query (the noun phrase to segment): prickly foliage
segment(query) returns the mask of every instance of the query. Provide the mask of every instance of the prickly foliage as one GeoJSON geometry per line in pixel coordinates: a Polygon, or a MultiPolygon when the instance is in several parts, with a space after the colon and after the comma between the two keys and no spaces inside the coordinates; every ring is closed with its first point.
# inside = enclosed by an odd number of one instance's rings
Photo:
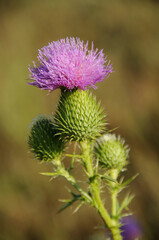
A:
{"type": "Polygon", "coordinates": [[[76,89],[74,89],[74,90],[70,92],[69,90],[65,91],[63,89],[61,95],[60,99],[55,116],[55,123],[61,138],[72,141],[82,141],[86,139],[90,140],[95,138],[99,136],[104,129],[105,123],[103,111],[101,108],[99,103],[96,103],[96,99],[95,98],[88,90],[84,91],[80,91],[76,89]]]}

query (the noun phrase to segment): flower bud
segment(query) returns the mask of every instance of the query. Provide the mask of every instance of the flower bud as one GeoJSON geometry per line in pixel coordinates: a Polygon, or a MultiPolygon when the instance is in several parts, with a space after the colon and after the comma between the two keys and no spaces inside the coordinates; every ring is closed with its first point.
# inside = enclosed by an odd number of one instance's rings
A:
{"type": "Polygon", "coordinates": [[[72,90],[74,91],[68,91],[70,90],[63,91],[62,89],[62,92],[55,116],[55,123],[61,138],[64,138],[65,140],[74,141],[78,141],[89,140],[94,139],[99,136],[104,129],[105,124],[103,111],[100,107],[100,103],[96,103],[96,99],[95,98],[88,90],[84,91],[80,91],[76,89],[72,90]]]}
{"type": "Polygon", "coordinates": [[[117,169],[120,171],[127,163],[127,161],[129,150],[127,146],[124,146],[124,140],[119,137],[116,137],[115,134],[105,134],[98,140],[95,146],[95,154],[97,157],[99,161],[99,163],[103,168],[110,169],[117,169]]]}
{"type": "Polygon", "coordinates": [[[41,161],[43,160],[46,161],[50,161],[59,157],[62,153],[64,149],[64,144],[59,138],[56,134],[57,133],[54,125],[53,121],[52,121],[41,115],[37,119],[33,121],[31,130],[30,135],[28,141],[29,146],[35,157],[36,158],[41,161]]]}

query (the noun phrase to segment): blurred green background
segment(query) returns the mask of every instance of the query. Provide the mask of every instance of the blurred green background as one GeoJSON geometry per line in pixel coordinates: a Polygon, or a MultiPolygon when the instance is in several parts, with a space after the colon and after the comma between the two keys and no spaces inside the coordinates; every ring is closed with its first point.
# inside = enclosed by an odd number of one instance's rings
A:
{"type": "Polygon", "coordinates": [[[51,0],[0,0],[0,78],[1,82],[0,93],[0,193],[0,240],[84,240],[103,239],[104,230],[94,229],[94,226],[101,226],[102,223],[95,210],[85,205],[77,214],[72,214],[72,209],[68,209],[60,214],[57,213],[61,205],[57,200],[69,196],[64,186],[68,184],[62,179],[50,182],[48,178],[40,175],[39,172],[46,170],[48,166],[41,165],[31,158],[27,144],[28,126],[33,118],[42,113],[49,114],[55,110],[59,94],[58,89],[49,95],[44,91],[27,85],[28,71],[28,64],[32,64],[32,60],[36,61],[37,50],[50,42],[69,36],[79,37],[85,41],[92,41],[98,49],[104,49],[104,53],[111,59],[115,72],[105,81],[99,84],[95,93],[102,103],[108,116],[109,129],[118,127],[117,132],[123,136],[131,147],[131,162],[128,169],[127,176],[140,172],[139,177],[130,185],[130,191],[135,192],[136,196],[131,205],[131,209],[142,226],[144,240],[158,240],[159,230],[159,160],[158,156],[159,150],[159,103],[159,27],[159,1],[133,0],[51,0]]]}

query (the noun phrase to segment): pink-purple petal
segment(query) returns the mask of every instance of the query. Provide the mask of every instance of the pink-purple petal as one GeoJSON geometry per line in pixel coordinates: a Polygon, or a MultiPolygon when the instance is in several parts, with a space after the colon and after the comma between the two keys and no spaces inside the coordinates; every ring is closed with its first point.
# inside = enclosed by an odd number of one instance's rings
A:
{"type": "Polygon", "coordinates": [[[32,63],[35,65],[33,67],[29,66],[30,75],[29,76],[30,80],[29,84],[46,90],[52,91],[58,88],[64,87],[70,90],[77,88],[84,90],[91,87],[94,88],[96,83],[104,80],[104,78],[107,78],[112,71],[112,65],[107,60],[105,56],[104,58],[103,50],[98,51],[98,49],[93,50],[93,42],[90,50],[88,50],[88,42],[84,45],[83,41],[78,38],[67,38],[47,44],[49,45],[44,47],[38,51],[38,59],[39,63],[32,63]]]}

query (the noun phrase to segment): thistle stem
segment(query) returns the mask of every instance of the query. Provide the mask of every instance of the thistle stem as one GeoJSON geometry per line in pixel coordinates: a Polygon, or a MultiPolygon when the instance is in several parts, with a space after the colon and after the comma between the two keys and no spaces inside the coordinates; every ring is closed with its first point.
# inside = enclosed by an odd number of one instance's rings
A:
{"type": "MultiPolygon", "coordinates": [[[[116,223],[117,215],[116,217],[117,212],[117,208],[116,210],[117,204],[117,196],[118,192],[116,188],[116,182],[110,182],[111,192],[112,208],[112,218],[114,218],[114,222],[116,223]]],[[[116,169],[111,169],[110,171],[110,175],[112,179],[117,180],[118,174],[118,170],[116,169]]]]}
{"type": "MultiPolygon", "coordinates": [[[[95,176],[93,168],[92,159],[91,147],[90,142],[84,141],[80,143],[82,151],[83,160],[85,167],[87,173],[90,180],[90,188],[92,196],[93,204],[95,208],[96,208],[104,222],[106,226],[107,227],[108,227],[112,234],[113,240],[122,240],[122,238],[120,234],[120,231],[118,227],[111,217],[108,212],[105,208],[100,196],[100,180],[96,177],[95,176]]],[[[115,202],[115,196],[113,196],[113,202],[115,202]]],[[[114,208],[113,206],[113,211],[117,211],[114,208]]]]}
{"type": "Polygon", "coordinates": [[[73,186],[81,195],[85,200],[87,202],[90,204],[92,203],[92,200],[90,196],[80,187],[75,179],[64,167],[61,162],[60,158],[56,158],[56,161],[53,162],[54,166],[55,164],[57,168],[57,170],[60,174],[62,176],[69,182],[73,185],[73,186]]]}

